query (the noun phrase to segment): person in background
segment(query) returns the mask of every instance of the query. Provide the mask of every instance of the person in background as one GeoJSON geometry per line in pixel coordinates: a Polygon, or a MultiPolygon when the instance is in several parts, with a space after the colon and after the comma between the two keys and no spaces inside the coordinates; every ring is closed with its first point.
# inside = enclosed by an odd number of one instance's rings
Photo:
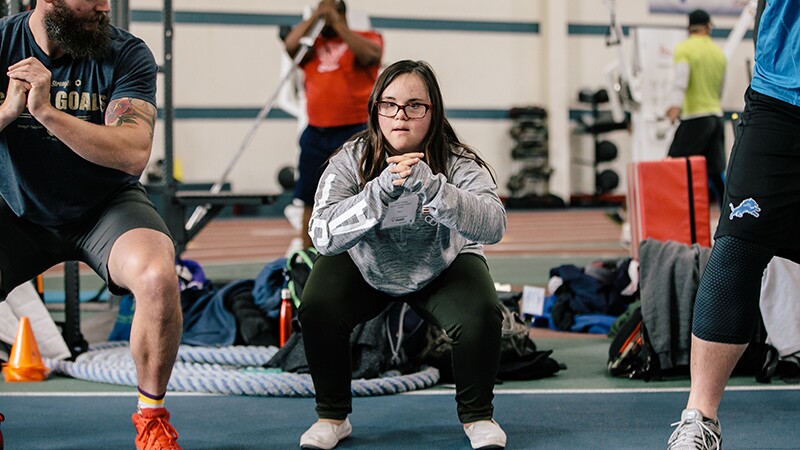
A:
{"type": "Polygon", "coordinates": [[[284,41],[286,51],[293,59],[300,49],[302,40],[319,20],[325,20],[325,26],[300,64],[303,71],[308,125],[300,136],[300,154],[298,166],[298,177],[294,190],[294,197],[304,203],[301,235],[304,249],[314,245],[308,235],[308,224],[311,214],[314,196],[324,166],[331,154],[353,135],[365,129],[367,120],[366,111],[367,102],[381,63],[383,42],[381,35],[373,31],[354,31],[349,28],[346,17],[346,5],[344,1],[322,0],[309,18],[303,21],[289,32],[284,41]]]}
{"type": "Polygon", "coordinates": [[[34,10],[0,19],[0,63],[4,69],[0,78],[0,88],[4,94],[0,113],[0,301],[17,285],[27,282],[59,262],[74,260],[86,262],[103,278],[113,294],[131,293],[137,298],[129,345],[136,366],[139,396],[138,411],[131,417],[137,431],[136,449],[179,449],[176,430],[170,425],[164,399],[180,341],[182,322],[173,240],[139,182],[151,153],[156,113],[156,62],[144,41],[109,24],[109,0],[39,0],[34,10]]]}
{"type": "Polygon", "coordinates": [[[769,0],[761,14],[755,53],[754,77],[745,93],[745,107],[737,127],[736,139],[727,171],[724,208],[720,218],[711,255],[700,281],[693,314],[690,367],[691,387],[687,404],[668,441],[669,450],[699,449],[718,450],[723,446],[718,412],[725,388],[734,367],[746,348],[758,321],[761,284],[765,268],[775,255],[800,263],[800,236],[795,229],[800,217],[800,81],[797,63],[800,58],[800,2],[793,0],[769,0]]]}
{"type": "Polygon", "coordinates": [[[493,387],[499,362],[502,309],[483,252],[483,244],[497,243],[504,235],[507,223],[505,210],[496,192],[496,183],[486,164],[470,147],[460,141],[447,119],[440,89],[432,68],[426,62],[403,60],[386,67],[378,79],[368,102],[369,120],[366,130],[350,139],[330,160],[317,190],[309,232],[319,254],[304,289],[298,314],[304,336],[305,350],[316,393],[316,409],[319,419],[299,439],[302,448],[332,449],[353,431],[348,416],[352,411],[349,337],[355,326],[380,314],[391,302],[404,301],[425,320],[444,329],[453,343],[453,367],[458,415],[473,448],[504,448],[507,436],[493,418],[493,387]]]}
{"type": "Polygon", "coordinates": [[[712,41],[710,34],[712,27],[710,16],[703,10],[698,9],[689,13],[689,37],[675,48],[673,55],[675,66],[674,82],[670,97],[670,106],[666,112],[668,119],[674,124],[680,117],[680,123],[676,131],[668,152],[668,157],[680,157],[700,155],[706,158],[709,186],[721,209],[724,187],[723,173],[725,169],[724,134],[721,101],[726,65],[726,59],[722,50],[712,41]]]}

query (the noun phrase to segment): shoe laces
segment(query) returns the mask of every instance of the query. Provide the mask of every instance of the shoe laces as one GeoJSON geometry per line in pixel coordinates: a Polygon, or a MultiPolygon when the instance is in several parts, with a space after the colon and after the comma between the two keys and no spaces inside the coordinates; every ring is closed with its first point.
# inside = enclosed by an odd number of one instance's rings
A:
{"type": "Polygon", "coordinates": [[[699,450],[716,450],[720,448],[721,440],[718,434],[711,428],[706,421],[696,420],[686,420],[676,422],[670,425],[676,428],[670,437],[668,450],[672,449],[685,448],[685,446],[699,450]]]}
{"type": "Polygon", "coordinates": [[[150,450],[180,450],[180,446],[177,444],[178,434],[172,425],[164,417],[158,417],[149,419],[143,417],[144,425],[140,435],[145,438],[145,449],[150,450]]]}

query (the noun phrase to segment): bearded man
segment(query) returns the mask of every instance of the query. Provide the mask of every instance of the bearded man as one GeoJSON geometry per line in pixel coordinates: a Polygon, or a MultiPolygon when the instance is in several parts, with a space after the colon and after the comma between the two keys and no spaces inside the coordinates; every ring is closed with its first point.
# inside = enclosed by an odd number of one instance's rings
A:
{"type": "Polygon", "coordinates": [[[137,302],[132,325],[130,347],[136,365],[139,396],[138,411],[131,416],[137,432],[137,449],[163,448],[178,449],[177,436],[163,403],[180,341],[182,322],[173,240],[138,180],[150,157],[156,113],[155,99],[157,67],[151,52],[142,40],[109,24],[109,0],[39,0],[34,10],[0,20],[0,63],[4,69],[0,75],[0,253],[0,302],[16,286],[26,282],[59,262],[74,260],[83,261],[104,278],[113,294],[132,293],[137,302]]]}

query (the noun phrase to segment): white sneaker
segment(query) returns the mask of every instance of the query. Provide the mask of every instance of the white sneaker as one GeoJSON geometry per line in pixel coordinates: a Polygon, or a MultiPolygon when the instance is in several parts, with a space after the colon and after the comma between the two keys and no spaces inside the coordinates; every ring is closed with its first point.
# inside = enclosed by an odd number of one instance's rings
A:
{"type": "Polygon", "coordinates": [[[471,445],[473,449],[501,449],[505,448],[507,438],[505,433],[496,421],[492,420],[483,420],[474,423],[469,426],[464,428],[465,433],[470,440],[471,445]]]}
{"type": "Polygon", "coordinates": [[[299,231],[302,227],[302,222],[304,206],[304,202],[299,199],[294,199],[293,202],[285,207],[283,212],[285,217],[293,228],[299,231]]]}
{"type": "Polygon", "coordinates": [[[696,409],[684,409],[681,415],[681,420],[671,425],[677,427],[673,432],[668,441],[668,450],[722,450],[722,445],[721,428],[718,420],[713,420],[705,419],[700,411],[696,409]]]}
{"type": "Polygon", "coordinates": [[[344,439],[350,435],[352,431],[352,427],[347,417],[342,424],[338,425],[325,421],[319,421],[313,424],[300,438],[300,447],[304,449],[316,449],[327,450],[332,449],[337,445],[340,440],[344,439]]]}

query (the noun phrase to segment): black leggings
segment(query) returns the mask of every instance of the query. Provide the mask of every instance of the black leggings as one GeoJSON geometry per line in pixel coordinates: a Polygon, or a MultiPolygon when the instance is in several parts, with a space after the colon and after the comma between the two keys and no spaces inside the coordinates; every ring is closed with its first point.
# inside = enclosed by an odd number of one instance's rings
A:
{"type": "Polygon", "coordinates": [[[774,255],[776,250],[731,236],[723,236],[716,240],[708,263],[705,268],[700,283],[694,308],[692,332],[696,336],[707,341],[734,344],[745,344],[749,342],[758,319],[761,281],[766,267],[774,255]]]}
{"type": "Polygon", "coordinates": [[[478,255],[460,255],[442,274],[421,290],[401,297],[393,297],[375,289],[366,282],[347,253],[334,256],[319,256],[304,289],[298,316],[303,330],[305,350],[316,392],[317,414],[321,418],[342,420],[352,411],[351,382],[350,335],[355,326],[377,316],[393,301],[405,301],[425,320],[444,329],[453,341],[452,358],[458,416],[462,423],[491,419],[493,414],[493,388],[499,361],[502,315],[501,307],[485,260],[478,255]]]}

